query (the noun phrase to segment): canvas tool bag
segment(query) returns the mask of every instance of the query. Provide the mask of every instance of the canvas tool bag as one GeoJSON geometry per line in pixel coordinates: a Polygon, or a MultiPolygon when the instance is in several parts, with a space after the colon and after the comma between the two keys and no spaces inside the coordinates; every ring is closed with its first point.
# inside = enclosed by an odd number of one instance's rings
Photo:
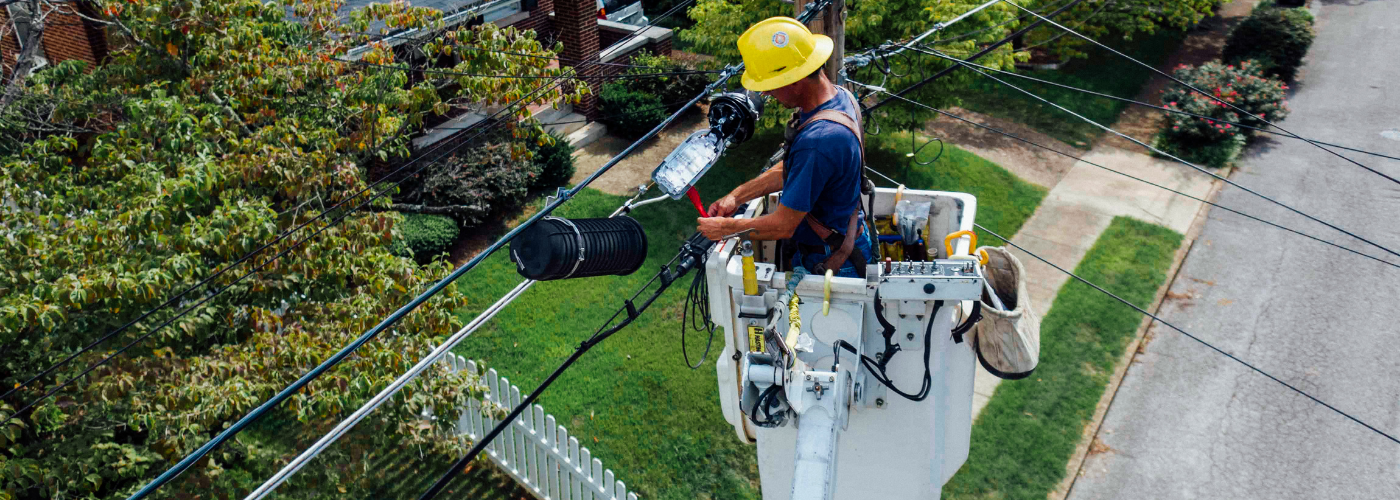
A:
{"type": "Polygon", "coordinates": [[[1028,376],[1038,364],[1040,345],[1040,318],[1031,308],[1027,288],[1025,270],[1021,262],[1004,247],[980,247],[975,254],[979,255],[985,252],[988,258],[983,272],[1005,308],[997,308],[985,290],[980,305],[983,318],[974,327],[972,344],[980,363],[988,372],[1002,379],[1019,379],[1028,376]]]}

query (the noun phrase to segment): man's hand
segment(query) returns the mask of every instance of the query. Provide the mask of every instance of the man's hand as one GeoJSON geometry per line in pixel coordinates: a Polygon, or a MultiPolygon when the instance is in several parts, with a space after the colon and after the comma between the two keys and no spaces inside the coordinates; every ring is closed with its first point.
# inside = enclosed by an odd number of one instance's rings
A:
{"type": "Polygon", "coordinates": [[[707,238],[711,240],[716,241],[735,232],[731,230],[735,219],[723,217],[703,217],[697,219],[697,230],[707,238]]]}
{"type": "Polygon", "coordinates": [[[717,200],[710,205],[706,213],[712,217],[728,217],[734,214],[740,201],[732,194],[728,194],[717,200]]]}

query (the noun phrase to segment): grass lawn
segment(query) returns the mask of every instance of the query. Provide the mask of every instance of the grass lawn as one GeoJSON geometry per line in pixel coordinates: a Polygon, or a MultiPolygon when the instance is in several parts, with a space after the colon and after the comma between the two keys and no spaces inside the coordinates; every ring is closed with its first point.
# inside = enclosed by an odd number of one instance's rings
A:
{"type": "MultiPolygon", "coordinates": [[[[739,441],[720,414],[713,360],[723,341],[719,341],[704,367],[693,372],[683,366],[679,342],[681,310],[688,280],[675,285],[635,323],[587,353],[541,397],[539,402],[638,494],[649,499],[738,499],[759,497],[754,448],[739,441]]],[[[647,263],[633,276],[592,278],[537,284],[457,349],[458,354],[487,362],[527,392],[532,389],[608,317],[636,289],[675,253],[681,241],[694,231],[696,213],[686,201],[648,205],[634,215],[647,229],[650,245],[647,263]]],[[[937,164],[927,167],[907,167],[908,140],[889,144],[890,150],[871,151],[871,163],[912,187],[972,192],[980,197],[979,220],[998,231],[1015,232],[1043,197],[1044,191],[1020,180],[991,163],[951,147],[937,164]]],[[[755,174],[781,141],[781,130],[767,130],[727,153],[698,186],[707,203],[755,174]]],[[[471,301],[464,318],[477,314],[521,280],[501,251],[458,282],[471,301]]],[[[569,217],[604,217],[625,199],[587,189],[556,213],[569,217]]],[[[704,339],[689,338],[692,357],[702,351],[704,339]]]]}
{"type": "MultiPolygon", "coordinates": [[[[1049,313],[1043,318],[1040,364],[1032,377],[1000,384],[972,428],[970,456],[965,464],[943,489],[945,499],[1043,499],[1062,481],[1068,461],[1113,372],[1114,366],[1139,326],[1142,315],[1111,298],[1073,279],[1060,290],[1049,313]]],[[[1117,217],[1078,266],[1074,273],[1146,309],[1163,281],[1183,237],[1172,230],[1125,217],[1117,217]]]]}
{"type": "MultiPolygon", "coordinates": [[[[1087,148],[1103,133],[1101,129],[992,80],[981,77],[961,98],[966,109],[1022,123],[1069,144],[1087,148]]],[[[1089,54],[1087,58],[1074,59],[1057,70],[1023,71],[1026,75],[1063,84],[1126,98],[1135,98],[1153,74],[1150,70],[1097,47],[1083,49],[1089,54]]],[[[995,75],[1000,79],[1034,93],[1102,124],[1110,127],[1128,104],[1064,89],[1057,88],[1006,75],[995,75]]],[[[1114,40],[1104,44],[1155,67],[1162,64],[1186,36],[1185,32],[1163,28],[1153,35],[1140,35],[1132,41],[1114,40]]]]}

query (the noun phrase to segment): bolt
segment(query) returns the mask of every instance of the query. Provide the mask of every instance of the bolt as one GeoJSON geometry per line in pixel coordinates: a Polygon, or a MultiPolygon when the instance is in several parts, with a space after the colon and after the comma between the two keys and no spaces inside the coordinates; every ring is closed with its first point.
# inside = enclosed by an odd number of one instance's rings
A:
{"type": "Polygon", "coordinates": [[[882,360],[883,356],[883,353],[876,353],[875,358],[877,362],[882,360]]]}
{"type": "Polygon", "coordinates": [[[907,334],[907,339],[912,341],[915,337],[915,334],[911,332],[907,334]]]}
{"type": "Polygon", "coordinates": [[[829,378],[829,382],[834,382],[835,378],[834,376],[830,376],[829,378]]]}
{"type": "Polygon", "coordinates": [[[883,407],[885,403],[884,399],[882,398],[876,398],[875,402],[877,407],[883,407]]]}
{"type": "Polygon", "coordinates": [[[812,380],[812,378],[810,374],[808,374],[805,376],[805,380],[809,380],[808,381],[812,380]]]}

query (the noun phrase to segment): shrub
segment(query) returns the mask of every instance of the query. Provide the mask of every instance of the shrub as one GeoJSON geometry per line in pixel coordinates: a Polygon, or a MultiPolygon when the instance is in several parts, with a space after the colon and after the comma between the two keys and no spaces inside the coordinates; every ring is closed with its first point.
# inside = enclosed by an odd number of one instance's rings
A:
{"type": "Polygon", "coordinates": [[[395,196],[395,202],[412,204],[449,210],[451,216],[464,226],[471,226],[483,223],[493,214],[521,206],[528,198],[530,188],[539,174],[537,167],[528,157],[528,148],[525,142],[513,142],[511,134],[502,133],[478,143],[461,148],[457,154],[447,159],[438,161],[426,167],[421,179],[410,180],[401,195],[395,196]]]}
{"type": "Polygon", "coordinates": [[[405,214],[403,221],[398,226],[400,236],[391,246],[391,251],[402,256],[411,256],[421,261],[430,259],[446,251],[456,239],[459,231],[456,221],[447,216],[420,214],[405,214]]]}
{"type": "Polygon", "coordinates": [[[1179,138],[1160,133],[1154,138],[1154,147],[1163,152],[1195,164],[1212,168],[1222,168],[1229,165],[1242,151],[1246,141],[1244,135],[1234,135],[1224,139],[1211,142],[1204,142],[1184,141],[1179,138]]]}
{"type": "Polygon", "coordinates": [[[1180,144],[1202,144],[1218,142],[1249,132],[1237,126],[1216,122],[1222,120],[1260,128],[1266,126],[1265,120],[1275,122],[1284,119],[1287,113],[1284,91],[1288,87],[1281,82],[1263,77],[1257,64],[1247,60],[1239,65],[1227,65],[1217,62],[1210,62],[1196,68],[1182,65],[1175,72],[1176,77],[1247,112],[1242,113],[1211,98],[1182,87],[1173,87],[1161,93],[1164,107],[1214,118],[1206,119],[1178,114],[1170,114],[1162,134],[1180,144]]]}
{"type": "Polygon", "coordinates": [[[1258,61],[1266,74],[1288,81],[1294,78],[1303,58],[1315,37],[1314,20],[1311,14],[1304,9],[1278,7],[1271,2],[1263,2],[1256,7],[1250,16],[1232,30],[1222,54],[1222,60],[1233,63],[1249,60],[1258,61]]]}
{"type": "Polygon", "coordinates": [[[600,121],[607,125],[610,132],[627,139],[638,139],[666,119],[669,114],[660,98],[653,94],[632,90],[621,84],[605,84],[598,100],[599,105],[600,121]]]}
{"type": "MultiPolygon", "coordinates": [[[[675,112],[693,97],[702,92],[711,81],[711,75],[699,73],[677,75],[655,76],[623,80],[621,84],[633,91],[647,93],[657,96],[666,106],[668,112],[675,112]]],[[[640,51],[631,58],[630,64],[643,67],[629,70],[628,74],[692,72],[692,69],[663,56],[653,55],[645,51],[640,51]]]]}
{"type": "Polygon", "coordinates": [[[566,185],[573,175],[575,171],[572,155],[575,150],[564,137],[552,133],[539,138],[542,142],[535,142],[533,148],[534,156],[532,160],[538,173],[530,189],[537,192],[550,190],[557,187],[566,185]]]}

